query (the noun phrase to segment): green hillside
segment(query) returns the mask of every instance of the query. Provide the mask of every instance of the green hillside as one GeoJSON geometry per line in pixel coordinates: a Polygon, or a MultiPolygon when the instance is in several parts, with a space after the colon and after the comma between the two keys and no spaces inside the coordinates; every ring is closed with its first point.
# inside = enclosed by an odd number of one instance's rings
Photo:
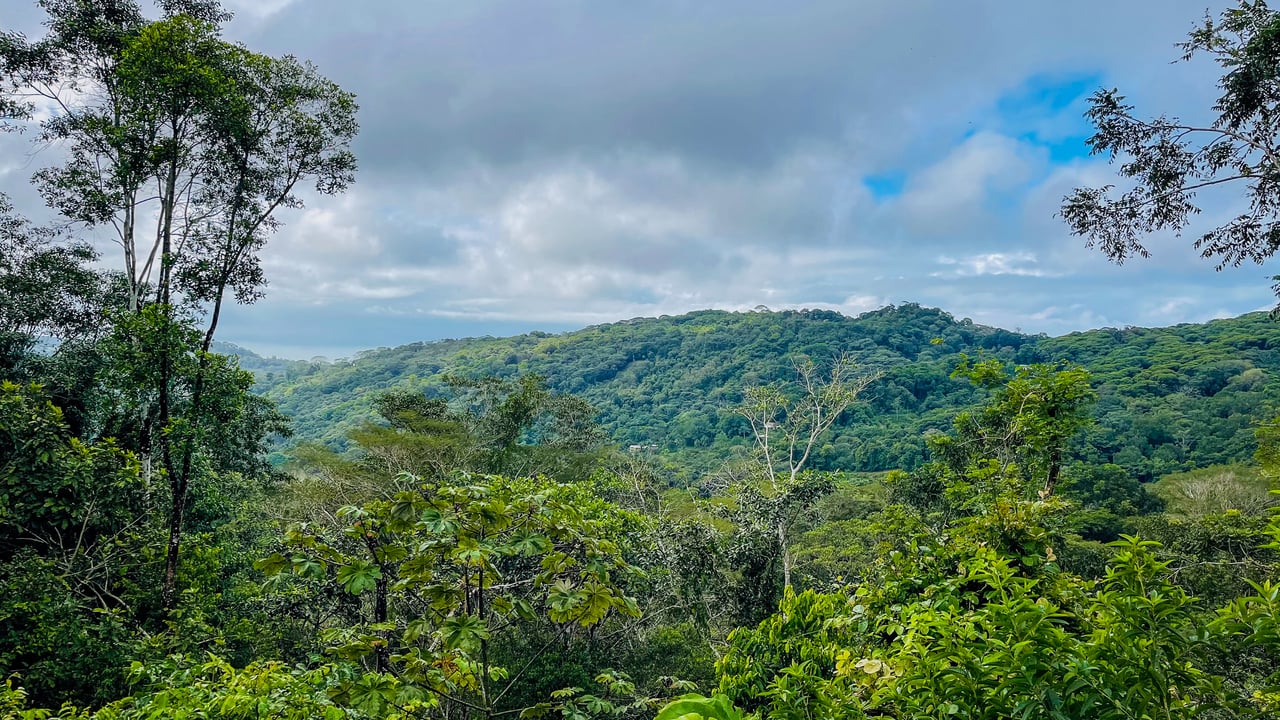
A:
{"type": "Polygon", "coordinates": [[[270,360],[242,351],[241,364],[258,374],[259,388],[293,418],[298,438],[343,446],[346,432],[372,416],[372,398],[390,387],[412,387],[431,395],[442,392],[441,374],[509,377],[530,372],[544,375],[553,389],[582,396],[599,409],[599,422],[619,445],[654,445],[694,471],[713,467],[746,439],[746,424],[732,411],[744,387],[793,380],[795,359],[805,356],[821,361],[846,352],[867,369],[885,372],[862,404],[848,414],[814,460],[817,468],[871,471],[915,467],[924,460],[924,432],[947,427],[955,412],[980,400],[980,390],[949,376],[961,353],[994,357],[1013,363],[1074,361],[1091,370],[1100,397],[1094,412],[1099,422],[1078,444],[1077,451],[1091,461],[1117,463],[1144,481],[1170,472],[1249,459],[1253,449],[1252,425],[1280,407],[1280,328],[1264,314],[1158,329],[1095,330],[1055,338],[1032,336],[958,320],[943,311],[907,304],[849,317],[830,311],[733,312],[701,311],[679,316],[630,320],[558,335],[537,332],[514,337],[447,340],[366,351],[351,360],[323,363],[270,360]]]}

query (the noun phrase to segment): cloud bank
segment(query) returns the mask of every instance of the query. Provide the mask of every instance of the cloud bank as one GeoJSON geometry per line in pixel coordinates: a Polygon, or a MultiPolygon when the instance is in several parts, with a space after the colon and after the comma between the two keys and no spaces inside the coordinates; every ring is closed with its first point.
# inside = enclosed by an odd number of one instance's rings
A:
{"type": "MultiPolygon", "coordinates": [[[[784,7],[776,3],[585,3],[569,0],[452,3],[386,0],[370,7],[340,0],[237,1],[228,36],[261,51],[302,56],[360,97],[359,182],[345,197],[312,199],[307,209],[282,216],[287,224],[263,256],[271,285],[267,300],[229,314],[224,338],[285,355],[332,354],[437,337],[552,329],[702,308],[823,307],[854,313],[896,301],[935,305],[976,321],[1053,333],[1103,325],[1166,324],[1252,310],[1272,303],[1263,268],[1214,273],[1183,238],[1156,238],[1154,260],[1115,268],[1081,245],[1054,216],[1062,196],[1075,185],[1108,183],[1112,170],[1087,154],[1083,99],[1099,85],[1126,88],[1137,106],[1192,117],[1207,111],[1215,95],[1213,67],[1171,64],[1179,41],[1205,11],[1203,0],[1148,4],[823,0],[784,7]]],[[[0,162],[0,188],[19,196],[32,162],[0,162]]],[[[1214,206],[1228,212],[1234,200],[1225,194],[1214,206]]]]}

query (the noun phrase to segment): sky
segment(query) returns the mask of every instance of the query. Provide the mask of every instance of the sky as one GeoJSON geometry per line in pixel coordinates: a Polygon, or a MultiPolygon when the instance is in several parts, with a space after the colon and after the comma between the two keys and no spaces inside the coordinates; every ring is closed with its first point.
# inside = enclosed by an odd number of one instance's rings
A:
{"type": "MultiPolygon", "coordinates": [[[[1217,94],[1215,65],[1177,62],[1177,44],[1214,4],[1201,0],[1077,0],[1073,2],[938,0],[689,1],[481,0],[234,0],[225,36],[262,53],[303,57],[359,98],[358,182],[341,197],[308,197],[306,209],[281,213],[284,226],[262,254],[270,285],[264,300],[226,313],[218,337],[279,357],[348,356],[365,349],[440,338],[567,330],[599,323],[702,309],[823,308],[856,314],[891,304],[918,302],[981,323],[1051,335],[1104,326],[1165,325],[1229,316],[1273,306],[1269,266],[1217,271],[1191,247],[1195,233],[1151,239],[1152,258],[1115,266],[1070,234],[1055,212],[1072,187],[1113,183],[1116,169],[1088,153],[1084,101],[1098,87],[1119,87],[1141,114],[1204,118],[1217,94]]],[[[50,156],[9,135],[0,139],[0,187],[23,209],[40,205],[26,181],[50,156]]],[[[6,2],[0,25],[38,31],[39,11],[16,0],[6,2]]],[[[1239,199],[1227,191],[1204,198],[1203,224],[1231,215],[1239,199]]]]}

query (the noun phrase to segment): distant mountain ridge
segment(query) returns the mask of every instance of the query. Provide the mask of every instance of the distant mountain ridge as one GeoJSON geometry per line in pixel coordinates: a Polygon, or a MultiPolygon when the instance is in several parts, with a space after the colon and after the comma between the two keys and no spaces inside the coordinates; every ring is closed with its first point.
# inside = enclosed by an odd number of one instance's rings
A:
{"type": "Polygon", "coordinates": [[[793,379],[793,360],[802,355],[821,361],[845,352],[867,368],[886,372],[862,404],[853,410],[814,459],[818,468],[865,470],[913,467],[924,460],[923,433],[947,426],[956,412],[981,400],[980,391],[949,376],[962,353],[997,358],[1013,363],[1072,361],[1091,369],[1098,390],[1097,423],[1078,444],[1077,453],[1096,462],[1115,462],[1144,479],[1214,463],[1248,460],[1253,448],[1252,426],[1280,409],[1280,328],[1263,313],[1167,328],[1102,329],[1054,337],[1019,333],[957,319],[941,310],[906,303],[850,317],[828,310],[731,312],[699,311],[677,316],[635,319],[559,334],[535,332],[512,337],[444,340],[366,351],[352,359],[325,363],[267,358],[227,345],[258,378],[260,389],[294,419],[298,438],[343,445],[346,432],[373,417],[371,401],[377,393],[393,387],[413,387],[429,394],[440,391],[442,373],[466,376],[541,374],[556,391],[579,394],[600,409],[599,422],[619,445],[655,445],[674,462],[695,469],[710,467],[747,441],[745,424],[732,410],[744,387],[793,379]]]}

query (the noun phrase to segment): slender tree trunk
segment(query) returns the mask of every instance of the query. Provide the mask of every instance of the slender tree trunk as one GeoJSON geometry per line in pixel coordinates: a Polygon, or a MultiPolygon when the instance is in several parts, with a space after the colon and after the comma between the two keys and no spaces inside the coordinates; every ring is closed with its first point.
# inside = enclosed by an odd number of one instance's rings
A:
{"type": "Polygon", "coordinates": [[[169,536],[166,557],[166,565],[162,591],[162,602],[165,610],[172,610],[175,605],[176,576],[184,516],[185,512],[186,490],[185,483],[181,487],[172,484],[172,497],[169,536]]]}
{"type": "MultiPolygon", "coordinates": [[[[480,688],[482,700],[486,720],[493,717],[493,708],[490,702],[488,689],[489,675],[489,669],[488,644],[487,639],[482,637],[480,641],[482,671],[480,681],[480,688]]],[[[483,565],[478,570],[478,597],[477,601],[478,609],[478,617],[482,625],[487,626],[487,615],[485,599],[484,574],[483,565]]]]}
{"type": "Polygon", "coordinates": [[[121,234],[121,238],[125,253],[126,272],[128,276],[128,312],[135,313],[139,310],[140,291],[137,273],[137,262],[135,240],[135,217],[136,209],[132,205],[134,198],[128,195],[130,205],[125,208],[121,234]]]}
{"type": "MultiPolygon", "coordinates": [[[[1047,468],[1045,485],[1039,494],[1043,498],[1049,498],[1054,492],[1060,475],[1062,460],[1062,446],[1066,441],[1066,437],[1054,442],[1050,447],[1047,468]]],[[[1058,411],[1053,407],[1048,407],[1047,414],[1051,421],[1056,421],[1058,411]]]]}
{"type": "MultiPolygon", "coordinates": [[[[388,578],[385,569],[375,583],[375,623],[381,624],[387,622],[388,614],[388,578]]],[[[375,654],[376,672],[385,674],[390,672],[389,650],[390,635],[389,631],[380,630],[379,634],[382,639],[377,648],[375,654]]]]}
{"type": "Polygon", "coordinates": [[[1044,488],[1040,494],[1044,498],[1049,498],[1054,492],[1061,473],[1061,449],[1055,446],[1051,451],[1044,488]]]}
{"type": "Polygon", "coordinates": [[[169,478],[172,498],[165,572],[162,587],[162,602],[164,610],[169,611],[175,607],[176,574],[178,567],[188,485],[186,472],[180,472],[173,460],[171,435],[172,423],[171,393],[173,361],[168,335],[174,318],[171,302],[172,228],[176,201],[177,159],[173,158],[168,169],[162,208],[162,246],[158,296],[168,326],[162,329],[166,336],[162,340],[160,351],[160,379],[159,396],[162,458],[169,478]]]}
{"type": "Polygon", "coordinates": [[[783,566],[784,584],[784,588],[791,588],[791,581],[792,559],[789,550],[784,522],[779,522],[777,526],[777,536],[780,544],[783,566]]]}
{"type": "MultiPolygon", "coordinates": [[[[243,187],[242,182],[237,185],[237,197],[230,214],[226,241],[227,253],[225,270],[219,277],[209,322],[202,341],[196,374],[194,380],[189,412],[193,423],[199,422],[199,415],[202,409],[209,365],[208,355],[219,321],[229,277],[237,262],[242,248],[236,248],[236,227],[242,207],[240,197],[243,187]]],[[[176,164],[168,177],[168,210],[164,233],[164,251],[161,270],[164,297],[163,302],[168,306],[169,298],[170,241],[172,233],[172,214],[176,201],[176,164]]],[[[171,515],[177,522],[171,521],[171,536],[166,567],[165,596],[172,597],[174,580],[170,573],[176,576],[182,528],[182,514],[171,515]]],[[[183,440],[180,464],[176,474],[180,481],[182,498],[184,503],[195,450],[192,437],[183,440]]],[[[385,647],[378,655],[379,672],[385,672],[389,667],[385,647]]],[[[384,579],[380,593],[381,611],[385,617],[386,588],[384,579]]],[[[241,176],[246,172],[247,158],[242,158],[241,176]]],[[[172,608],[170,602],[166,600],[166,608],[172,608]]]]}
{"type": "MultiPolygon", "coordinates": [[[[225,287],[225,281],[219,285],[211,312],[210,321],[205,333],[201,349],[203,354],[209,353],[214,336],[220,317],[220,312],[224,297],[225,287]]],[[[197,383],[204,379],[204,371],[207,366],[207,362],[202,356],[201,361],[201,372],[197,379],[197,383]]]]}

